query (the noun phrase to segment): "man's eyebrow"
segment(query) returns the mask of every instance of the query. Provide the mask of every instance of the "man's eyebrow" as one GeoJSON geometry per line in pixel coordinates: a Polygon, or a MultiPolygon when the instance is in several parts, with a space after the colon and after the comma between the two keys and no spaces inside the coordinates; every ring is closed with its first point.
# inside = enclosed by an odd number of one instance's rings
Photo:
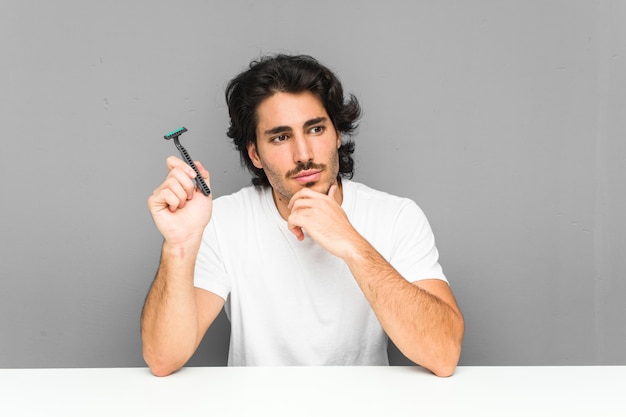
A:
{"type": "Polygon", "coordinates": [[[275,127],[274,127],[265,131],[264,132],[265,135],[270,135],[286,132],[293,130],[288,126],[277,126],[275,127]]]}
{"type": "Polygon", "coordinates": [[[305,128],[307,128],[320,123],[328,121],[326,117],[319,117],[317,118],[316,118],[306,121],[303,126],[305,128]]]}
{"type": "MultiPolygon", "coordinates": [[[[280,133],[288,132],[292,131],[292,127],[284,125],[286,126],[277,126],[269,129],[263,132],[266,135],[274,135],[280,133]]],[[[311,119],[305,122],[303,126],[305,129],[314,125],[328,121],[327,117],[316,117],[318,118],[311,119]]]]}

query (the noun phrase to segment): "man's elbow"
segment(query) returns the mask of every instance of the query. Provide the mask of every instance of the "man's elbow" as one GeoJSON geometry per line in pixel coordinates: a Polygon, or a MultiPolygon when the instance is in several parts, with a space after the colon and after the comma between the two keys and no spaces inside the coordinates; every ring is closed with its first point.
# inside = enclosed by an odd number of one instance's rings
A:
{"type": "Polygon", "coordinates": [[[418,364],[424,367],[430,371],[435,375],[439,377],[448,377],[453,375],[459,362],[462,348],[463,336],[464,330],[462,325],[455,336],[448,338],[445,342],[434,345],[426,351],[419,351],[414,354],[415,359],[409,358],[418,364]]]}
{"type": "Polygon", "coordinates": [[[180,368],[176,368],[160,365],[148,365],[151,372],[154,376],[159,377],[165,377],[170,375],[180,368]]]}
{"type": "Polygon", "coordinates": [[[158,377],[163,377],[168,376],[177,371],[185,364],[183,363],[177,362],[152,354],[148,352],[144,351],[143,356],[145,362],[148,366],[152,374],[158,377]]]}
{"type": "Polygon", "coordinates": [[[453,375],[455,371],[459,361],[461,350],[460,345],[451,348],[443,355],[432,361],[427,368],[435,375],[442,378],[449,377],[453,375]]]}
{"type": "Polygon", "coordinates": [[[438,364],[432,367],[430,370],[434,375],[438,377],[445,378],[449,377],[453,375],[456,369],[458,361],[450,361],[452,362],[438,364]]]}
{"type": "Polygon", "coordinates": [[[463,317],[459,314],[459,319],[453,331],[444,347],[439,351],[441,352],[439,356],[435,361],[434,366],[430,369],[437,377],[448,377],[454,374],[460,358],[465,329],[463,317]]]}

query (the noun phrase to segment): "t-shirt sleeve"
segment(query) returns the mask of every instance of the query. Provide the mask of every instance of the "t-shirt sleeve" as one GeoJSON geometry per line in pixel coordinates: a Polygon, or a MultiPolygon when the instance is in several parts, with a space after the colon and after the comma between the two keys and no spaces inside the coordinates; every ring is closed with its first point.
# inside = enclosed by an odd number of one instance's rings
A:
{"type": "Polygon", "coordinates": [[[435,244],[435,239],[429,223],[425,215],[415,202],[409,200],[400,208],[393,230],[393,247],[390,262],[399,273],[410,282],[426,279],[438,279],[448,282],[439,263],[439,254],[435,244]]]}
{"type": "Polygon", "coordinates": [[[230,292],[231,288],[230,280],[224,264],[216,231],[215,219],[212,219],[205,229],[202,240],[201,246],[196,261],[194,275],[194,283],[195,287],[209,291],[217,295],[226,300],[230,292]]]}

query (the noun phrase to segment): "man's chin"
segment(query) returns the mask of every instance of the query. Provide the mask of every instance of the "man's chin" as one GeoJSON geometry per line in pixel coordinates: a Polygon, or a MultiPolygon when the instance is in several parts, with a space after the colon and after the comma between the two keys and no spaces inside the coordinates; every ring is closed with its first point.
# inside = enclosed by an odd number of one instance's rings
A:
{"type": "Polygon", "coordinates": [[[332,184],[327,184],[317,181],[314,182],[306,183],[301,186],[304,188],[308,188],[314,191],[318,192],[322,194],[328,195],[328,193],[332,184]]]}

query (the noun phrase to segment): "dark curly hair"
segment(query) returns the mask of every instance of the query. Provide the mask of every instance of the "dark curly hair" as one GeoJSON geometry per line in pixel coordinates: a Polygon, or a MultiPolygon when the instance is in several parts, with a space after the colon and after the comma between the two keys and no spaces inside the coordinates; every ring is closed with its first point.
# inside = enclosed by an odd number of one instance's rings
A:
{"type": "Polygon", "coordinates": [[[230,119],[230,124],[227,135],[233,142],[240,154],[241,161],[253,175],[252,183],[256,186],[271,186],[264,171],[254,166],[248,154],[247,148],[250,143],[256,144],[256,129],[258,121],[257,108],[262,101],[278,92],[291,93],[311,92],[320,99],[336,130],[342,134],[342,143],[338,150],[339,156],[339,176],[351,179],[354,173],[354,161],[351,155],[354,151],[355,145],[351,139],[343,140],[343,138],[354,133],[358,127],[357,122],[361,114],[361,108],[355,96],[351,94],[348,100],[344,101],[343,87],[335,74],[312,57],[305,55],[291,55],[280,54],[261,58],[250,63],[249,68],[231,80],[228,85],[225,93],[230,119]]]}

